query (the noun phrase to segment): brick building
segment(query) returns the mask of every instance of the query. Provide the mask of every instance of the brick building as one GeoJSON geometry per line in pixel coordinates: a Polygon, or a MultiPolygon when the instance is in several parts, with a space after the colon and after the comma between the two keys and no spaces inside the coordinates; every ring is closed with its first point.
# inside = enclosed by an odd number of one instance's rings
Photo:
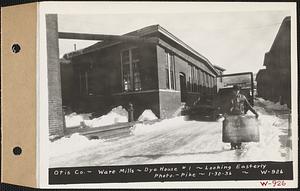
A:
{"type": "Polygon", "coordinates": [[[256,78],[257,84],[257,90],[258,96],[262,97],[269,100],[276,102],[280,101],[282,103],[287,104],[290,108],[291,102],[291,17],[285,17],[282,23],[271,47],[269,51],[265,53],[264,62],[265,69],[260,70],[257,74],[256,78]]]}
{"type": "Polygon", "coordinates": [[[216,70],[218,74],[216,75],[218,76],[217,81],[217,92],[220,88],[224,87],[223,78],[222,76],[224,72],[226,69],[216,65],[214,65],[214,67],[216,70]]]}
{"type": "Polygon", "coordinates": [[[190,105],[203,96],[214,96],[217,91],[217,78],[218,72],[210,62],[203,56],[166,30],[158,25],[153,25],[128,33],[122,36],[137,36],[144,40],[136,41],[106,40],[95,44],[83,49],[66,54],[64,58],[70,61],[61,63],[63,105],[69,107],[73,110],[79,112],[100,112],[105,113],[115,106],[121,105],[127,109],[129,103],[132,103],[134,107],[134,115],[136,119],[145,109],[150,109],[160,118],[167,118],[179,114],[183,104],[190,105]]]}

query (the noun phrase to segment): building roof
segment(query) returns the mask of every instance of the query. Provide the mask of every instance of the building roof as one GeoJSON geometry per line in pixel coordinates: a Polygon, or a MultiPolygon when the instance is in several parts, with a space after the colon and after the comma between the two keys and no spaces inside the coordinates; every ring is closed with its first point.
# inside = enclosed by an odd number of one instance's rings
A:
{"type": "Polygon", "coordinates": [[[290,30],[291,18],[292,17],[288,16],[284,18],[281,24],[274,40],[271,47],[269,52],[273,50],[275,48],[276,44],[278,44],[280,36],[285,35],[290,35],[290,30]],[[288,31],[285,31],[285,29],[288,29],[288,31]]]}
{"type": "MultiPolygon", "coordinates": [[[[264,57],[263,66],[276,65],[276,62],[277,64],[279,60],[274,58],[274,55],[277,55],[277,53],[276,49],[280,48],[282,49],[286,48],[283,46],[287,45],[290,46],[290,30],[291,18],[292,17],[288,16],[284,18],[280,26],[273,42],[269,51],[265,53],[264,57]],[[286,38],[287,37],[289,38],[286,38]]],[[[289,62],[284,62],[287,63],[289,62]]]]}
{"type": "Polygon", "coordinates": [[[70,64],[72,62],[69,60],[64,58],[60,58],[59,60],[60,64],[70,64]]]}
{"type": "Polygon", "coordinates": [[[227,70],[217,65],[213,65],[216,69],[222,71],[224,71],[227,70]]]}
{"type": "MultiPolygon", "coordinates": [[[[183,48],[187,50],[195,56],[206,62],[206,65],[213,71],[217,74],[219,73],[209,60],[192,48],[178,38],[168,31],[159,25],[151,25],[135,31],[127,33],[121,36],[133,36],[144,37],[144,36],[159,32],[179,45],[183,48]]],[[[86,48],[71,52],[64,55],[64,58],[68,59],[74,57],[84,54],[92,52],[121,43],[121,41],[106,40],[104,41],[98,42],[86,48]]]]}

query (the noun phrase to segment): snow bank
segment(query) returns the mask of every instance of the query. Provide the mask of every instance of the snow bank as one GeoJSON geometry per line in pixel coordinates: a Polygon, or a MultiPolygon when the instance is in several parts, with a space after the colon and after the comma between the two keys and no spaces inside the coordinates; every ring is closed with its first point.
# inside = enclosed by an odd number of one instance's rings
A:
{"type": "Polygon", "coordinates": [[[165,119],[159,122],[157,122],[153,124],[137,124],[132,127],[132,129],[131,133],[134,135],[146,135],[153,132],[159,132],[163,133],[163,131],[168,131],[173,128],[175,128],[181,125],[188,124],[189,122],[185,120],[186,119],[182,116],[178,116],[180,117],[169,118],[171,119],[165,119]]]}
{"type": "Polygon", "coordinates": [[[119,107],[114,108],[107,114],[97,118],[95,118],[91,120],[84,120],[85,125],[89,126],[90,127],[98,127],[103,126],[110,125],[122,122],[128,122],[128,112],[121,106],[117,106],[119,107]]]}
{"type": "MultiPolygon", "coordinates": [[[[288,161],[292,159],[292,155],[290,130],[288,115],[269,112],[265,112],[265,106],[275,105],[274,103],[265,101],[264,104],[258,104],[254,107],[259,114],[260,128],[259,126],[260,138],[260,142],[242,143],[243,150],[230,150],[230,143],[222,143],[222,121],[216,122],[188,121],[183,117],[177,117],[150,124],[141,123],[137,124],[131,129],[132,135],[124,138],[106,141],[100,140],[90,140],[77,134],[69,138],[63,138],[50,143],[50,152],[51,160],[49,160],[51,167],[74,166],[91,166],[114,165],[158,164],[163,163],[183,163],[190,162],[194,163],[205,162],[227,162],[250,161],[288,161]]],[[[255,116],[249,111],[247,115],[255,116]]]]}
{"type": "Polygon", "coordinates": [[[89,119],[91,115],[90,113],[86,114],[78,114],[74,112],[70,114],[65,116],[65,120],[66,128],[68,128],[80,126],[81,122],[82,122],[86,119],[89,119]]]}
{"type": "Polygon", "coordinates": [[[158,119],[156,116],[152,111],[153,110],[148,109],[146,110],[139,116],[138,121],[146,121],[158,119]]]}
{"type": "Polygon", "coordinates": [[[95,145],[95,143],[104,142],[101,140],[90,140],[83,136],[78,133],[76,133],[69,137],[70,138],[64,137],[53,142],[50,142],[49,140],[50,150],[50,156],[52,157],[56,157],[62,155],[70,154],[71,153],[76,152],[81,153],[77,151],[83,150],[95,145]]]}
{"type": "MultiPolygon", "coordinates": [[[[286,132],[290,130],[290,126],[289,121],[287,115],[279,117],[275,115],[263,114],[263,108],[255,107],[255,108],[259,113],[260,129],[259,127],[260,133],[260,142],[256,143],[249,143],[245,146],[247,151],[243,157],[243,160],[253,160],[251,161],[260,160],[271,160],[278,161],[287,160],[291,160],[292,154],[292,150],[288,146],[288,142],[290,138],[286,132]]],[[[274,110],[281,108],[281,110],[289,109],[285,106],[279,105],[269,101],[266,101],[260,98],[259,102],[260,101],[264,102],[266,108],[271,108],[274,110]]]]}
{"type": "Polygon", "coordinates": [[[275,103],[271,101],[267,100],[265,100],[262,98],[257,98],[259,102],[260,102],[266,106],[264,107],[271,110],[275,110],[279,111],[277,110],[285,111],[290,110],[287,105],[288,104],[281,105],[279,102],[275,103]]]}
{"type": "Polygon", "coordinates": [[[128,122],[128,112],[121,106],[117,106],[119,107],[114,108],[107,114],[97,118],[91,119],[90,120],[91,115],[90,113],[86,114],[79,114],[75,113],[75,112],[65,116],[66,127],[69,128],[73,127],[77,127],[81,125],[81,122],[84,122],[85,125],[91,127],[97,127],[101,126],[110,125],[117,123],[124,122],[128,122]]]}

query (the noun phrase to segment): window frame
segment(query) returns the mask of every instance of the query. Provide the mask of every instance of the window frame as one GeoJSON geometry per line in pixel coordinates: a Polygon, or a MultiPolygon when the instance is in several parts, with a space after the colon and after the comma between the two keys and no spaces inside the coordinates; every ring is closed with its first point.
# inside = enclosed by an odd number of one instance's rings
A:
{"type": "Polygon", "coordinates": [[[133,60],[133,56],[132,51],[135,49],[139,49],[139,47],[137,46],[131,46],[133,47],[125,48],[120,50],[120,56],[121,74],[121,78],[122,92],[128,92],[137,91],[141,91],[142,90],[141,73],[139,69],[139,78],[140,88],[137,90],[136,89],[136,85],[135,80],[133,63],[135,62],[140,63],[141,61],[141,60],[138,56],[138,59],[133,60]],[[130,81],[129,79],[130,85],[128,90],[125,90],[124,77],[124,69],[123,56],[123,52],[126,52],[124,51],[128,51],[129,55],[129,61],[128,59],[129,69],[129,73],[130,81]]]}
{"type": "Polygon", "coordinates": [[[176,90],[176,85],[175,62],[175,57],[173,52],[165,50],[166,60],[165,66],[166,74],[166,89],[172,90],[176,90]],[[171,72],[173,72],[173,75],[171,75],[171,72]]]}

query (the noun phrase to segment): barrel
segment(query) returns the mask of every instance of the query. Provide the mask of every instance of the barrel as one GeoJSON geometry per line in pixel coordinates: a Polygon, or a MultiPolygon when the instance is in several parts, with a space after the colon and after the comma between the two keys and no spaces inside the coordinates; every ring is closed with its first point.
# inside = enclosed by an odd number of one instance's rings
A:
{"type": "Polygon", "coordinates": [[[239,115],[228,115],[223,122],[222,137],[222,141],[226,143],[231,143],[252,142],[259,142],[259,121],[255,116],[239,115]]]}

